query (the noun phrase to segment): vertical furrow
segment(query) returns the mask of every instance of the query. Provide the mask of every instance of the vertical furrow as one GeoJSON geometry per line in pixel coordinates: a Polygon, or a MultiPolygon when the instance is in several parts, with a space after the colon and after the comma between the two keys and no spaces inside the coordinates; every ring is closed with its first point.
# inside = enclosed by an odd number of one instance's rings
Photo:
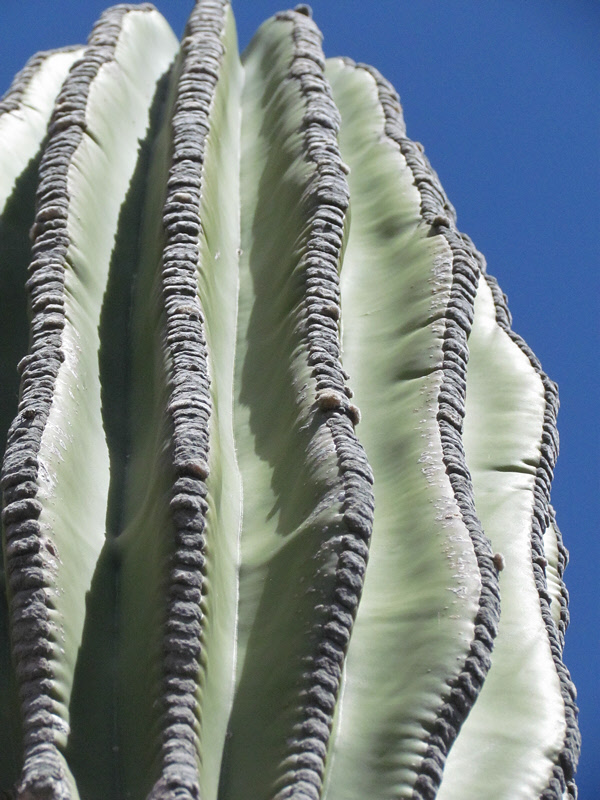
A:
{"type": "Polygon", "coordinates": [[[199,790],[199,715],[197,699],[203,652],[203,623],[206,588],[206,524],[212,401],[204,313],[198,293],[197,275],[202,227],[200,208],[203,191],[203,168],[210,125],[209,119],[224,54],[222,39],[228,3],[223,0],[200,0],[191,14],[182,43],[183,60],[172,124],[173,153],[163,217],[166,240],[162,262],[162,292],[165,316],[164,342],[169,397],[167,410],[172,428],[172,453],[175,476],[170,503],[175,542],[167,584],[167,606],[163,647],[163,686],[161,731],[162,775],[150,794],[151,798],[184,797],[197,797],[199,790]]]}
{"type": "Polygon", "coordinates": [[[540,605],[539,578],[535,564],[545,570],[545,556],[532,547],[531,528],[537,505],[536,485],[543,460],[543,440],[548,433],[546,393],[543,381],[513,334],[509,334],[508,316],[500,326],[498,308],[482,266],[470,339],[464,438],[466,454],[473,481],[477,512],[492,543],[501,572],[502,613],[490,671],[477,702],[447,760],[439,799],[480,797],[491,784],[498,797],[540,798],[559,760],[567,728],[563,698],[540,605]]]}
{"type": "Polygon", "coordinates": [[[347,688],[342,704],[341,725],[333,765],[331,796],[336,797],[335,779],[344,782],[344,769],[353,770],[362,745],[352,735],[350,719],[359,720],[361,708],[370,720],[364,753],[368,769],[355,771],[365,790],[396,792],[422,800],[436,797],[449,751],[482,686],[489,668],[500,611],[498,578],[491,547],[475,511],[473,489],[462,442],[466,386],[467,346],[479,273],[477,254],[470,240],[456,229],[455,214],[420,146],[406,137],[398,95],[375,69],[345,60],[331,64],[336,99],[344,106],[343,150],[351,167],[353,221],[342,279],[347,300],[344,339],[350,369],[357,372],[357,394],[362,407],[367,400],[365,447],[374,466],[376,506],[373,548],[373,580],[368,579],[349,658],[347,688]],[[371,702],[363,684],[366,668],[377,670],[382,687],[379,704],[371,702]],[[362,143],[353,133],[353,101],[374,119],[363,125],[369,141],[362,143]],[[393,601],[382,583],[392,579],[391,564],[405,574],[393,601]],[[372,346],[391,351],[369,363],[368,348],[351,328],[352,322],[372,346]],[[380,404],[387,396],[394,428],[387,441],[380,431],[386,420],[380,404]],[[374,247],[372,280],[363,264],[370,247],[374,247]],[[397,492],[393,491],[394,447],[403,467],[396,467],[397,492]],[[389,650],[370,630],[390,633],[389,650]],[[394,654],[399,660],[397,677],[385,672],[383,663],[392,671],[394,654]],[[400,646],[402,634],[414,645],[415,653],[400,646]],[[376,277],[389,281],[389,292],[377,288],[376,277]],[[421,682],[414,672],[416,664],[427,668],[421,682]],[[365,311],[361,307],[360,286],[365,295],[365,311]],[[402,699],[412,689],[415,700],[402,699]],[[380,659],[368,652],[376,646],[380,659]]]}
{"type": "Polygon", "coordinates": [[[241,544],[238,676],[221,785],[222,798],[264,797],[317,799],[322,796],[324,773],[345,658],[365,572],[373,513],[372,473],[354,431],[358,417],[341,363],[339,271],[347,222],[348,188],[337,142],[339,116],[325,78],[321,36],[304,7],[277,15],[262,26],[244,57],[245,76],[242,127],[242,248],[237,380],[236,441],[244,489],[244,515],[241,544]]]}
{"type": "Polygon", "coordinates": [[[289,73],[291,79],[297,81],[305,108],[301,123],[304,157],[315,168],[301,202],[308,213],[306,227],[307,237],[299,267],[304,273],[303,330],[310,373],[315,382],[315,404],[329,430],[338,465],[341,493],[342,530],[333,585],[333,598],[319,611],[312,632],[317,651],[307,662],[307,669],[302,677],[305,699],[304,720],[297,727],[287,760],[292,768],[284,779],[276,798],[320,798],[334,714],[340,691],[345,656],[349,643],[367,564],[374,509],[372,472],[354,430],[359,421],[359,411],[351,402],[352,393],[347,384],[348,376],[341,366],[339,267],[342,257],[349,193],[346,177],[347,168],[341,158],[337,141],[340,117],[324,74],[325,61],[322,50],[320,32],[303,11],[279,13],[275,19],[292,22],[293,55],[289,73]]]}
{"type": "MultiPolygon", "coordinates": [[[[25,281],[32,250],[29,232],[35,216],[35,195],[40,156],[55,98],[70,67],[83,50],[78,47],[40,53],[32,57],[16,76],[0,103],[0,314],[1,326],[0,349],[0,431],[3,451],[8,429],[17,412],[19,380],[16,364],[27,354],[29,333],[25,281]]],[[[3,757],[0,763],[0,785],[12,785],[17,779],[21,759],[18,743],[21,737],[18,715],[19,702],[10,649],[7,589],[2,546],[0,565],[0,747],[3,757]]]]}
{"type": "Polygon", "coordinates": [[[22,374],[19,412],[10,429],[2,476],[5,508],[3,512],[11,603],[13,647],[21,689],[25,751],[22,790],[35,793],[44,786],[51,785],[58,796],[69,796],[63,765],[56,746],[66,738],[68,712],[57,713],[53,692],[57,643],[53,641],[52,599],[58,588],[54,585],[55,555],[51,541],[44,538],[38,521],[42,507],[38,499],[39,451],[52,404],[57,375],[65,359],[61,336],[65,323],[64,280],[67,250],[70,242],[67,226],[69,195],[67,180],[70,163],[84,134],[86,105],[89,89],[102,64],[110,61],[115,46],[119,20],[113,18],[98,25],[90,40],[85,59],[79,62],[59,96],[50,125],[50,138],[40,166],[33,248],[27,284],[32,314],[30,354],[19,364],[22,374]]]}
{"type": "Polygon", "coordinates": [[[0,428],[4,439],[10,423],[15,416],[18,387],[16,364],[27,352],[28,322],[26,312],[25,282],[27,265],[31,255],[29,232],[35,216],[35,186],[41,153],[55,99],[70,67],[83,51],[80,46],[35,54],[15,77],[9,89],[0,101],[0,315],[2,321],[2,335],[0,347],[0,366],[2,370],[2,387],[0,397],[0,428]]]}
{"type": "Polygon", "coordinates": [[[560,686],[563,701],[566,726],[563,745],[548,782],[540,796],[541,800],[558,800],[566,795],[570,798],[577,798],[577,792],[574,776],[581,746],[581,740],[577,722],[576,690],[562,658],[565,631],[568,623],[567,597],[562,575],[566,564],[567,554],[555,524],[554,513],[550,503],[550,491],[558,450],[558,436],[556,424],[559,403],[557,386],[543,371],[539,361],[526,342],[511,329],[511,319],[506,300],[494,278],[486,274],[485,278],[490,288],[495,306],[497,323],[524,354],[542,383],[544,398],[543,422],[539,461],[536,471],[533,492],[533,512],[531,520],[531,553],[534,581],[539,596],[540,608],[560,686]],[[558,563],[557,576],[560,588],[561,610],[558,624],[553,620],[551,607],[552,598],[548,588],[546,571],[547,561],[544,545],[544,533],[551,524],[557,532],[558,563]]]}
{"type": "MultiPolygon", "coordinates": [[[[10,430],[2,474],[7,565],[13,650],[20,687],[24,740],[24,764],[20,791],[23,796],[77,797],[75,782],[64,758],[69,732],[70,694],[85,612],[85,597],[104,539],[107,475],[106,447],[102,431],[97,370],[97,328],[108,265],[104,257],[115,231],[105,229],[121,203],[118,192],[107,201],[93,248],[87,249],[89,230],[81,231],[81,217],[72,208],[80,200],[77,189],[81,175],[94,176],[93,158],[100,150],[104,129],[98,130],[97,92],[122,43],[132,32],[131,28],[123,35],[129,11],[141,12],[137,19],[154,11],[149,4],[138,6],[121,5],[106,12],[92,31],[84,56],[74,65],[58,97],[49,127],[48,142],[40,164],[32,253],[27,286],[32,314],[30,352],[19,364],[22,374],[19,410],[10,430]]],[[[141,115],[130,129],[133,137],[123,145],[124,158],[137,152],[136,126],[145,122],[141,115]]],[[[156,58],[156,69],[160,69],[164,53],[156,58]]],[[[97,193],[99,203],[104,196],[104,186],[97,193]]]]}
{"type": "Polygon", "coordinates": [[[443,351],[443,379],[438,398],[438,416],[444,463],[462,517],[471,537],[481,576],[481,591],[473,638],[468,655],[457,678],[450,683],[427,741],[427,751],[414,786],[413,798],[427,800],[434,797],[441,782],[444,762],[465,718],[476,699],[491,663],[491,657],[500,611],[500,597],[497,570],[493,562],[491,549],[475,510],[471,478],[467,467],[462,440],[468,355],[467,339],[473,320],[473,308],[480,272],[479,257],[469,237],[457,231],[455,213],[420,146],[407,138],[395,90],[374,68],[365,67],[376,80],[381,104],[384,110],[386,135],[399,146],[414,177],[414,182],[420,194],[422,219],[432,227],[432,233],[443,236],[449,244],[452,254],[452,282],[446,316],[443,351]]]}

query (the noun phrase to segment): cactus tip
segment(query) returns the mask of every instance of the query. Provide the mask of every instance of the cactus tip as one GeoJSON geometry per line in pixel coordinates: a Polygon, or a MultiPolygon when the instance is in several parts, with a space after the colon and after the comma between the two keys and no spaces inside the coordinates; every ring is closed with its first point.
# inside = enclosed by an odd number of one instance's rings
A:
{"type": "Polygon", "coordinates": [[[299,4],[295,6],[294,11],[298,13],[302,14],[310,18],[313,16],[311,6],[307,4],[299,4]]]}

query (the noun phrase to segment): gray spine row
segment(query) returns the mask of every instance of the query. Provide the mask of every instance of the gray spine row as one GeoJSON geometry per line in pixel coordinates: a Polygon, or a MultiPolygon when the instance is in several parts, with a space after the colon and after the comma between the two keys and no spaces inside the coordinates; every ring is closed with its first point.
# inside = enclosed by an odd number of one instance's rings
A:
{"type": "Polygon", "coordinates": [[[151,793],[153,800],[175,796],[194,798],[199,797],[198,693],[203,632],[203,595],[205,591],[205,540],[210,419],[212,412],[209,366],[203,311],[198,294],[199,241],[202,231],[200,208],[203,189],[203,168],[210,125],[210,115],[224,53],[222,38],[228,1],[224,0],[200,0],[191,14],[182,43],[183,61],[172,123],[173,151],[163,216],[166,239],[162,262],[162,291],[164,310],[164,342],[169,398],[167,411],[172,427],[172,453],[175,476],[170,504],[176,540],[167,582],[167,607],[163,648],[163,686],[161,731],[162,775],[151,793]]]}
{"type": "Polygon", "coordinates": [[[23,100],[25,94],[31,82],[43,65],[47,58],[57,53],[64,52],[73,52],[79,49],[77,46],[72,46],[49,51],[45,51],[37,53],[29,59],[25,65],[15,76],[9,88],[0,100],[0,116],[18,110],[23,100]]]}
{"type": "Polygon", "coordinates": [[[471,477],[466,464],[462,435],[465,406],[468,352],[467,339],[473,322],[474,302],[480,273],[479,256],[470,239],[456,229],[456,215],[420,145],[407,138],[399,98],[393,87],[374,68],[361,64],[356,66],[365,70],[375,79],[384,116],[386,137],[400,149],[412,174],[421,199],[421,217],[431,228],[431,235],[443,235],[452,251],[452,281],[449,301],[446,309],[442,369],[443,378],[438,397],[437,419],[441,438],[444,465],[458,506],[472,542],[480,573],[482,586],[473,637],[468,654],[457,677],[448,685],[425,742],[427,750],[419,768],[413,791],[413,800],[433,800],[439,788],[447,755],[479,693],[491,664],[491,655],[499,621],[500,599],[498,576],[489,542],[476,515],[471,477]]]}
{"type": "MultiPolygon", "coordinates": [[[[57,589],[55,585],[56,547],[44,537],[38,520],[42,509],[38,498],[39,454],[43,435],[54,399],[56,379],[65,358],[62,343],[65,320],[64,281],[66,257],[70,241],[67,225],[69,211],[68,174],[71,162],[86,129],[86,109],[90,88],[101,67],[112,60],[126,12],[141,8],[122,4],[104,13],[92,31],[84,57],[75,63],[59,94],[49,126],[47,145],[40,164],[31,260],[27,285],[32,315],[30,353],[18,364],[22,375],[19,411],[9,430],[1,480],[5,505],[3,513],[10,592],[11,633],[22,707],[24,740],[24,765],[21,791],[36,793],[53,790],[57,798],[69,797],[63,766],[56,747],[57,738],[69,732],[67,726],[55,710],[54,687],[54,657],[58,636],[50,614],[57,589]]],[[[34,57],[15,82],[24,91],[25,81],[32,79],[31,69],[42,63],[34,57]]]]}
{"type": "Polygon", "coordinates": [[[276,19],[292,23],[293,55],[289,71],[290,79],[297,82],[306,107],[302,123],[305,159],[316,167],[301,201],[307,212],[307,240],[301,263],[305,287],[303,316],[308,362],[316,383],[314,410],[316,424],[327,427],[336,452],[342,496],[342,535],[337,534],[331,544],[337,554],[333,596],[312,628],[317,649],[303,677],[305,701],[304,718],[290,743],[289,762],[294,764],[276,797],[316,800],[321,797],[324,773],[335,708],[338,700],[344,661],[362,589],[373,522],[374,501],[372,470],[353,429],[359,420],[358,409],[349,401],[352,394],[346,383],[348,377],[341,367],[339,265],[341,261],[345,218],[349,202],[349,190],[337,140],[341,120],[324,75],[325,61],[321,45],[321,34],[310,18],[309,7],[299,6],[296,10],[279,14],[276,19]]]}

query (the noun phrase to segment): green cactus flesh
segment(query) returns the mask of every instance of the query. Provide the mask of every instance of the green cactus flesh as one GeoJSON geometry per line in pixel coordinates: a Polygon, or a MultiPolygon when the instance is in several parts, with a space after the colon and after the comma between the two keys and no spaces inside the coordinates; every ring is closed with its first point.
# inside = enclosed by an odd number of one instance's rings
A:
{"type": "Polygon", "coordinates": [[[85,47],[42,53],[30,60],[0,103],[0,300],[4,325],[0,414],[4,425],[2,593],[0,607],[0,789],[24,800],[163,800],[176,797],[210,800],[575,799],[574,774],[579,748],[574,688],[561,658],[568,615],[563,573],[567,557],[548,496],[556,454],[556,388],[511,326],[505,300],[469,238],[457,230],[455,213],[419,145],[407,138],[396,92],[374,68],[322,56],[321,37],[305,5],[276,15],[262,26],[240,60],[230,5],[226,0],[197,0],[181,44],[152,5],[118,5],[103,14],[85,47]]]}

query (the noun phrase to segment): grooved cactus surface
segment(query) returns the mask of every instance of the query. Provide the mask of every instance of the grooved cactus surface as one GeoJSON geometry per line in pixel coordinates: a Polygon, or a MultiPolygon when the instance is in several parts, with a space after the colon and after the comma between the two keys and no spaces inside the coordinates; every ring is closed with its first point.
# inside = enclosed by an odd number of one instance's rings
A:
{"type": "Polygon", "coordinates": [[[3,542],[0,618],[0,786],[8,797],[51,800],[320,800],[566,800],[577,797],[574,776],[579,747],[574,688],[561,658],[568,615],[563,575],[567,557],[550,502],[550,484],[557,451],[557,392],[526,344],[512,331],[504,297],[472,242],[456,225],[456,216],[419,144],[407,138],[397,93],[375,69],[343,59],[324,59],[320,34],[306,5],[265,21],[240,60],[231,8],[227,0],[197,0],[181,43],[151,4],[117,6],[104,13],[85,46],[36,55],[0,101],[0,274],[2,314],[3,542]]]}

